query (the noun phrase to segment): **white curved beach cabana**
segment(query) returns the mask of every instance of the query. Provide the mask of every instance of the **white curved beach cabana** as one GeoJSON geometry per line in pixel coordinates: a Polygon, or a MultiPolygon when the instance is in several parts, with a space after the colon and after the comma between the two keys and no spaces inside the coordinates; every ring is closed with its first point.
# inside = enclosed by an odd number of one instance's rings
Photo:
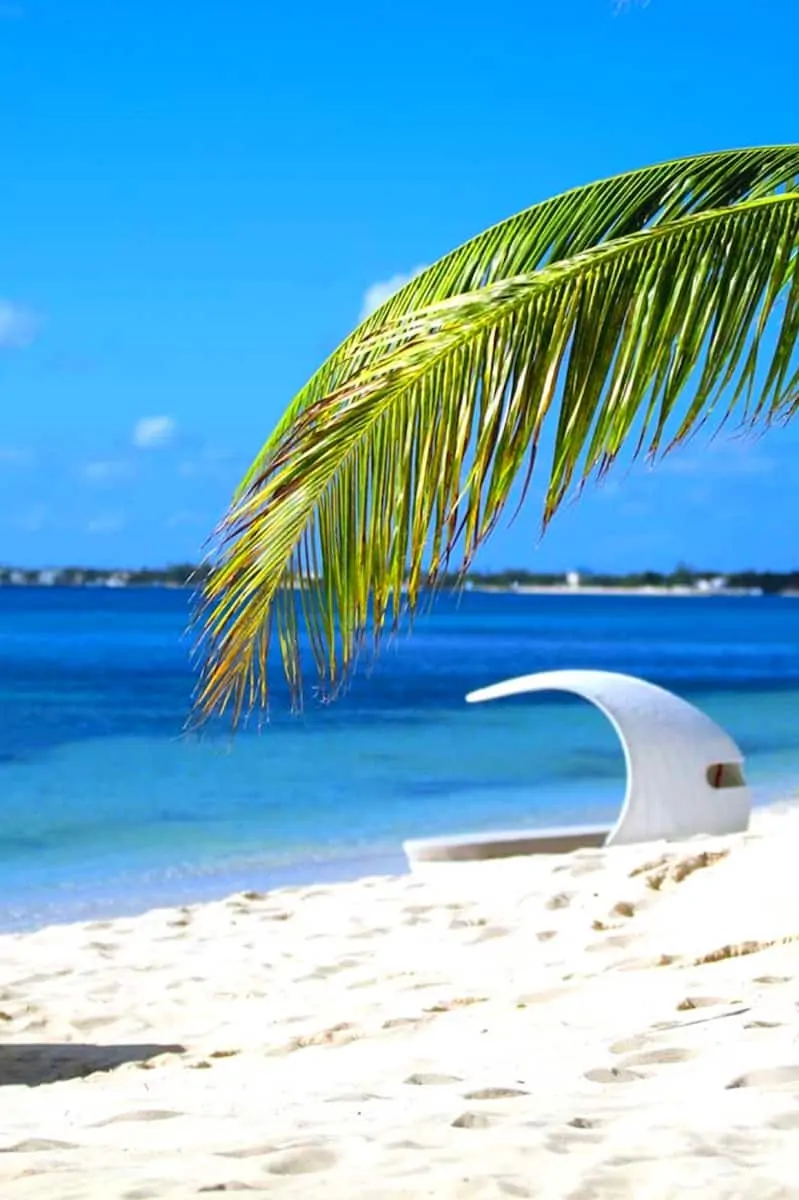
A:
{"type": "Polygon", "coordinates": [[[701,834],[716,835],[746,830],[750,820],[751,796],[742,773],[743,755],[733,740],[702,711],[666,690],[633,676],[594,670],[561,670],[516,677],[470,693],[466,702],[477,703],[526,693],[550,691],[570,692],[591,702],[607,716],[620,738],[626,764],[626,790],[620,814],[614,826],[584,826],[458,835],[406,841],[403,846],[410,863],[451,862],[529,854],[566,852],[580,847],[625,844],[660,840],[677,841],[701,834]]]}

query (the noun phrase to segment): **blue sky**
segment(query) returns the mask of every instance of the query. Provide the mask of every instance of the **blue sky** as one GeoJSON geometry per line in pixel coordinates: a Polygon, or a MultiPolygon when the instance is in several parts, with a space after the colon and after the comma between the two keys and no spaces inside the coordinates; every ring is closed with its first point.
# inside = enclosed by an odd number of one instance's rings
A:
{"type": "MultiPolygon", "coordinates": [[[[355,323],[371,290],[433,260],[487,225],[566,187],[665,158],[722,147],[797,140],[796,53],[799,13],[795,0],[566,0],[562,3],[510,0],[490,7],[475,0],[274,4],[235,0],[23,0],[0,3],[3,198],[0,231],[0,563],[154,565],[197,557],[238,479],[296,389],[355,323]]],[[[654,471],[618,472],[562,515],[540,545],[536,505],[493,537],[480,564],[552,569],[670,567],[680,560],[710,567],[798,566],[799,421],[750,444],[688,448],[654,471]]]]}

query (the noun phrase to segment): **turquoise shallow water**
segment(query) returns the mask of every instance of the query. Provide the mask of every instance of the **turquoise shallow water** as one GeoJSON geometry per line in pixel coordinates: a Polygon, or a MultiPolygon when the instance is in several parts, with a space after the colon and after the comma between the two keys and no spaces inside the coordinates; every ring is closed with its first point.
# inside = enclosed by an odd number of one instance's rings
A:
{"type": "Polygon", "coordinates": [[[400,842],[408,836],[509,825],[579,822],[612,818],[623,793],[623,755],[607,722],[588,705],[564,698],[540,697],[473,707],[463,704],[465,691],[510,675],[565,666],[590,666],[636,673],[672,688],[702,706],[738,740],[747,756],[747,774],[762,801],[799,787],[799,600],[759,598],[679,599],[489,595],[442,596],[413,632],[385,649],[375,670],[332,706],[310,705],[302,718],[290,718],[279,696],[272,722],[259,735],[212,729],[201,740],[181,736],[193,684],[185,638],[189,596],[179,591],[0,589],[0,867],[0,928],[25,928],[49,921],[142,910],[155,904],[219,896],[243,886],[262,887],[403,869],[400,842]]]}

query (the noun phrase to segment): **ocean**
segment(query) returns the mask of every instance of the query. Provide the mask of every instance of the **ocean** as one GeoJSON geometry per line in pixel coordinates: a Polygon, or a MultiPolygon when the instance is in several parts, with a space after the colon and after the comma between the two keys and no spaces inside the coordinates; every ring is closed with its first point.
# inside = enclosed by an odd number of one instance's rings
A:
{"type": "Polygon", "coordinates": [[[625,787],[622,751],[607,721],[586,702],[552,695],[467,707],[465,692],[512,675],[563,667],[595,667],[640,675],[684,695],[725,726],[746,753],[746,773],[760,803],[799,788],[799,599],[755,597],[678,598],[488,594],[441,595],[410,633],[386,644],[375,666],[330,706],[308,699],[303,715],[293,717],[279,687],[269,723],[259,732],[212,726],[200,737],[183,735],[194,683],[187,635],[191,594],[177,590],[0,588],[0,929],[26,929],[53,922],[135,913],[154,906],[221,897],[241,888],[257,889],[404,870],[403,838],[484,828],[607,820],[615,817],[625,787]]]}

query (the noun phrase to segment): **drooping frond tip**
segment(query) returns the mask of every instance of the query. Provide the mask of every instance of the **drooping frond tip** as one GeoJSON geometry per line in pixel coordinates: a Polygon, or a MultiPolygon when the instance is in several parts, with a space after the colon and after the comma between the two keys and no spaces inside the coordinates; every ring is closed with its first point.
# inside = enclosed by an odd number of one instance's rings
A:
{"type": "Polygon", "coordinates": [[[565,193],[495,227],[424,271],[356,330],[328,360],[294,401],[245,479],[220,530],[216,564],[204,591],[200,613],[205,661],[197,702],[201,716],[231,708],[234,718],[269,701],[269,646],[276,640],[291,693],[300,698],[305,656],[311,658],[323,688],[334,689],[348,676],[368,634],[375,639],[453,564],[463,568],[493,529],[519,479],[525,489],[537,462],[542,431],[551,426],[555,444],[546,474],[545,521],[551,518],[573,486],[608,469],[623,448],[655,454],[683,441],[705,420],[737,414],[746,426],[795,413],[799,386],[794,354],[799,336],[799,146],[716,153],[648,168],[565,193]]]}

